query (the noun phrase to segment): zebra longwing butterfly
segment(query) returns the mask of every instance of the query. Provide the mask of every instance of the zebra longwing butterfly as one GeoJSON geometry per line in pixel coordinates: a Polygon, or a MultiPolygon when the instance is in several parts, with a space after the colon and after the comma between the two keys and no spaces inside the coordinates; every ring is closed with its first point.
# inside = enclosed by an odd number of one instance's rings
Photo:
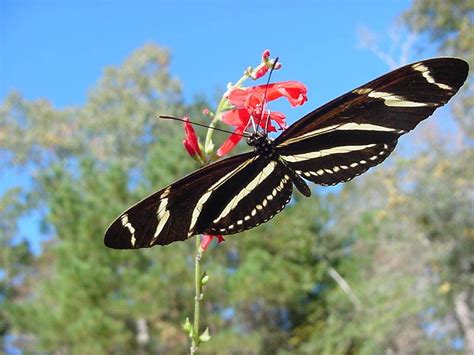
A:
{"type": "Polygon", "coordinates": [[[120,215],[109,227],[105,235],[105,245],[112,248],[129,249],[164,245],[186,239],[196,234],[229,235],[253,228],[269,220],[282,210],[290,200],[294,185],[304,196],[310,196],[310,190],[304,179],[322,185],[333,185],[350,180],[385,160],[395,147],[400,136],[408,132],[442,106],[458,91],[467,77],[468,65],[465,61],[455,58],[434,58],[405,66],[382,76],[339,97],[308,114],[292,125],[273,141],[265,132],[254,132],[246,142],[255,150],[222,160],[202,168],[142,200],[120,215]]]}

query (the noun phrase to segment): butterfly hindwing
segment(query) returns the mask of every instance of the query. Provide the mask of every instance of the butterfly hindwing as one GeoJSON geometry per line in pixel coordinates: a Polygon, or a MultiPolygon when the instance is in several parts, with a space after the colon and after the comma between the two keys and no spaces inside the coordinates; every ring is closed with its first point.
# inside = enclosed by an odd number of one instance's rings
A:
{"type": "Polygon", "coordinates": [[[204,232],[208,234],[231,234],[240,232],[254,227],[269,220],[282,210],[291,199],[293,184],[287,169],[278,159],[268,159],[260,157],[252,168],[255,169],[250,179],[246,177],[245,183],[240,185],[238,189],[234,189],[231,183],[221,189],[214,199],[221,199],[220,195],[221,193],[232,197],[220,210],[219,214],[215,217],[204,232]]]}
{"type": "Polygon", "coordinates": [[[393,150],[397,143],[397,139],[387,143],[370,143],[357,145],[355,144],[349,145],[345,144],[337,147],[321,149],[318,154],[308,153],[297,154],[291,155],[287,154],[281,157],[290,168],[295,170],[296,174],[301,176],[308,180],[321,185],[334,185],[341,182],[346,182],[363,173],[371,167],[381,163],[393,150]]]}
{"type": "Polygon", "coordinates": [[[435,109],[445,104],[458,90],[466,78],[468,67],[464,61],[453,58],[438,58],[415,63],[393,71],[338,98],[310,113],[284,131],[275,141],[276,148],[283,161],[303,177],[318,184],[331,185],[351,179],[383,161],[393,150],[399,137],[411,130],[419,123],[431,115],[435,109]]]}

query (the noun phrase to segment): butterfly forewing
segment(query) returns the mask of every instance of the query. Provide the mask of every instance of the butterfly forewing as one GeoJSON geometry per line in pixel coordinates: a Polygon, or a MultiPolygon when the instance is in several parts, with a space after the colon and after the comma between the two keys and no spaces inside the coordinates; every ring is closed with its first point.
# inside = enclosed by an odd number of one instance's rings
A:
{"type": "Polygon", "coordinates": [[[468,67],[464,61],[452,58],[439,58],[416,63],[395,70],[350,92],[310,113],[290,127],[277,138],[275,142],[282,160],[291,168],[305,178],[323,185],[331,185],[351,179],[383,161],[395,147],[398,137],[414,128],[417,124],[431,115],[435,109],[445,104],[458,90],[466,78],[468,67]]]}
{"type": "Polygon", "coordinates": [[[203,168],[191,174],[146,198],[130,208],[119,216],[109,227],[105,235],[104,241],[107,246],[119,249],[150,247],[154,245],[165,245],[178,240],[185,240],[196,229],[196,225],[202,209],[206,202],[206,194],[211,190],[215,189],[255,160],[255,154],[248,153],[228,158],[203,168]]]}

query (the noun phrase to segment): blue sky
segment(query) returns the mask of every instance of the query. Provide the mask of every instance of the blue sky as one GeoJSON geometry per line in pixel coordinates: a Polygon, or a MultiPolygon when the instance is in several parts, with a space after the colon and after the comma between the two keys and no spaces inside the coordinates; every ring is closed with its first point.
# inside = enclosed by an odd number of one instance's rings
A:
{"type": "Polygon", "coordinates": [[[185,96],[189,99],[196,93],[213,94],[216,88],[237,77],[247,65],[255,63],[263,49],[267,48],[280,57],[285,66],[285,71],[279,79],[298,79],[306,83],[314,100],[320,103],[342,92],[387,71],[387,66],[369,51],[358,48],[357,29],[365,25],[381,35],[386,33],[398,15],[410,5],[410,1],[231,1],[102,1],[42,1],[2,0],[0,12],[1,40],[0,97],[4,98],[7,92],[13,89],[19,90],[28,98],[46,97],[59,107],[84,104],[88,91],[100,77],[105,66],[120,64],[132,51],[148,42],[155,42],[168,48],[172,52],[172,72],[183,81],[185,96]]]}
{"type": "MultiPolygon", "coordinates": [[[[274,80],[300,80],[309,88],[309,101],[304,107],[286,112],[290,122],[329,100],[388,71],[388,66],[370,51],[360,48],[358,34],[360,27],[368,27],[378,35],[382,47],[390,47],[388,33],[397,17],[411,5],[407,0],[319,1],[188,1],[74,1],[46,0],[42,1],[2,0],[0,4],[0,97],[2,101],[11,90],[18,90],[28,99],[48,98],[56,107],[62,108],[72,105],[81,105],[86,101],[88,92],[97,82],[106,66],[119,65],[135,50],[151,41],[170,49],[172,56],[172,74],[181,80],[186,101],[191,101],[196,94],[203,94],[212,98],[218,88],[224,88],[228,81],[237,80],[247,66],[257,64],[262,51],[267,48],[283,62],[284,69],[275,74],[274,80]]],[[[3,171],[0,177],[0,193],[17,183],[27,184],[30,178],[11,171],[3,171]]],[[[22,234],[33,236],[38,232],[30,217],[22,227],[22,234]]],[[[422,59],[411,56],[411,60],[422,59]]]]}

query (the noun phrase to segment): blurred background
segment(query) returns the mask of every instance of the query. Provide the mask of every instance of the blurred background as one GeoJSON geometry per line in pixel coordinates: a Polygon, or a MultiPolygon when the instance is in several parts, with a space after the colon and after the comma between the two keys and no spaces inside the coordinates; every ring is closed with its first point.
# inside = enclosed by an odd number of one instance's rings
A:
{"type": "MultiPolygon", "coordinates": [[[[188,115],[197,121],[207,122],[200,111],[205,107],[214,108],[228,81],[237,81],[246,67],[258,65],[264,48],[279,56],[284,68],[274,73],[274,81],[299,80],[309,88],[309,103],[295,110],[285,103],[273,105],[271,110],[284,111],[290,123],[325,102],[402,64],[439,55],[454,55],[474,64],[474,4],[473,0],[333,1],[135,1],[1,1],[0,6],[0,350],[8,354],[187,354],[189,341],[181,325],[194,308],[193,241],[136,251],[115,251],[103,246],[103,234],[111,221],[129,205],[198,167],[182,147],[182,124],[157,120],[155,114],[188,115]]],[[[212,339],[199,349],[205,354],[474,354],[474,313],[473,122],[474,88],[471,75],[459,94],[409,136],[402,138],[394,155],[362,177],[332,189],[313,186],[313,196],[305,199],[296,194],[293,202],[271,222],[211,247],[204,260],[209,276],[201,324],[209,325],[212,339]]],[[[217,144],[226,138],[225,134],[216,133],[217,144]]]]}

